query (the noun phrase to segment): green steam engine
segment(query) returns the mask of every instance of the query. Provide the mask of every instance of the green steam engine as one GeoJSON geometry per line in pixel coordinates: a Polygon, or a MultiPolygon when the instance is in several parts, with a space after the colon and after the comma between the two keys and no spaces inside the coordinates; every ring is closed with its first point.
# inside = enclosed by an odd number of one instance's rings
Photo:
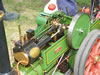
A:
{"type": "Polygon", "coordinates": [[[6,75],[4,74],[11,75],[71,75],[74,71],[74,75],[100,75],[100,71],[99,73],[100,67],[100,30],[99,32],[100,26],[100,19],[95,20],[92,24],[91,21],[91,20],[89,15],[85,13],[79,13],[74,16],[75,17],[68,16],[62,11],[58,11],[52,14],[49,14],[41,12],[37,17],[37,19],[36,21],[38,26],[36,30],[31,29],[27,30],[25,36],[21,36],[21,32],[20,27],[19,25],[19,32],[20,38],[16,43],[15,41],[15,46],[13,49],[15,61],[15,63],[13,63],[13,69],[10,67],[10,64],[8,56],[8,51],[6,43],[5,33],[1,33],[2,32],[4,32],[2,17],[3,12],[1,10],[0,13],[0,36],[0,60],[1,58],[0,64],[0,75],[6,75]],[[15,67],[16,66],[17,66],[17,70],[14,69],[15,67]],[[2,60],[5,59],[6,62],[4,62],[4,60],[2,60]],[[4,57],[3,59],[2,58],[3,57],[4,57]]]}

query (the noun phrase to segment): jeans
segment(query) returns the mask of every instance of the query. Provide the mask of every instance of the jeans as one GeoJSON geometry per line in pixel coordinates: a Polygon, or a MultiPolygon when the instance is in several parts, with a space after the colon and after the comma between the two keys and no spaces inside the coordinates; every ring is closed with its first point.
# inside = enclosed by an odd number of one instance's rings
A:
{"type": "Polygon", "coordinates": [[[77,12],[77,9],[76,0],[57,0],[58,9],[61,10],[62,10],[68,15],[74,16],[77,12]]]}

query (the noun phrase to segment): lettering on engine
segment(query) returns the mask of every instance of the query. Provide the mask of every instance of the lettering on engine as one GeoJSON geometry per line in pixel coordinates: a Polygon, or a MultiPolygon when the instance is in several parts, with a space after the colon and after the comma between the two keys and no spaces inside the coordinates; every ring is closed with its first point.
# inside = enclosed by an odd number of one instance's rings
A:
{"type": "Polygon", "coordinates": [[[55,53],[57,53],[63,48],[61,46],[59,47],[55,50],[55,53]]]}

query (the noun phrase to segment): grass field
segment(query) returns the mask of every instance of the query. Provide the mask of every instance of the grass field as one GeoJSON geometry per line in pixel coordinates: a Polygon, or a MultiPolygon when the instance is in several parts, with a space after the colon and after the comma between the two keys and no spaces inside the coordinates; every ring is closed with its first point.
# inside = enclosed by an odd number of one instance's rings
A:
{"type": "MultiPolygon", "coordinates": [[[[42,0],[3,0],[4,2],[5,9],[10,12],[16,12],[20,14],[20,18],[15,21],[11,21],[9,22],[5,21],[4,24],[6,32],[7,39],[9,50],[11,49],[12,44],[11,40],[18,40],[18,36],[19,38],[18,33],[18,26],[20,23],[22,31],[23,34],[22,35],[24,34],[26,30],[30,28],[35,29],[36,27],[36,17],[39,13],[39,12],[43,11],[43,10],[45,3],[42,2],[42,0]]],[[[90,5],[90,0],[77,0],[78,6],[79,10],[81,8],[79,7],[90,5]]]]}
{"type": "Polygon", "coordinates": [[[12,45],[11,39],[12,40],[18,40],[19,39],[18,32],[18,26],[20,23],[22,31],[22,35],[24,35],[25,31],[30,28],[34,29],[35,27],[36,29],[36,21],[35,23],[36,17],[39,13],[39,12],[43,10],[44,4],[41,0],[3,0],[4,2],[5,9],[10,12],[16,12],[20,14],[20,18],[14,21],[10,21],[10,22],[5,21],[4,24],[6,32],[7,40],[9,49],[9,51],[12,45]]]}

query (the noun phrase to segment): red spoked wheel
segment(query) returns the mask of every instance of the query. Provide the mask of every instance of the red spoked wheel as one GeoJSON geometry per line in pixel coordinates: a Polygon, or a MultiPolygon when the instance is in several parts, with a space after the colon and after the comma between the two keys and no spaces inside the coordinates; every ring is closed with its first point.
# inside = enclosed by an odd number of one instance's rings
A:
{"type": "Polygon", "coordinates": [[[85,67],[84,75],[100,75],[100,38],[99,36],[93,45],[90,52],[86,62],[85,67]]]}
{"type": "Polygon", "coordinates": [[[83,41],[77,53],[75,60],[74,71],[74,75],[100,75],[100,31],[98,30],[94,30],[90,32],[83,41]]]}
{"type": "Polygon", "coordinates": [[[80,64],[81,60],[81,59],[83,55],[85,49],[87,45],[90,40],[91,37],[95,35],[95,33],[99,32],[99,30],[94,30],[90,32],[89,33],[85,38],[82,43],[78,51],[75,59],[74,70],[74,75],[79,75],[80,67],[79,69],[81,62],[80,64]]]}

